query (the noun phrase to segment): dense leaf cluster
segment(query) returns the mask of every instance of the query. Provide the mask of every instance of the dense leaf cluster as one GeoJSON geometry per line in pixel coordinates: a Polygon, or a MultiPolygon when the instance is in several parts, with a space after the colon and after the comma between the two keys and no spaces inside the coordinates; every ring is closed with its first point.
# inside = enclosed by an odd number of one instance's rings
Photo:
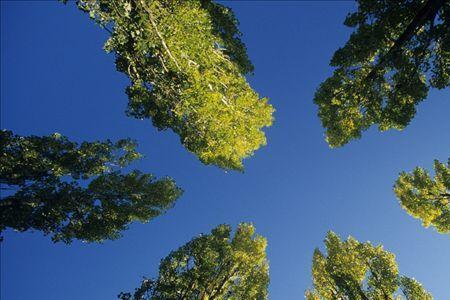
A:
{"type": "Polygon", "coordinates": [[[450,233],[450,158],[447,165],[436,160],[434,163],[435,177],[432,179],[428,171],[420,167],[415,168],[412,173],[402,172],[395,184],[394,190],[403,208],[412,216],[420,219],[425,227],[432,225],[441,233],[450,233]]]}
{"type": "Polygon", "coordinates": [[[393,254],[386,251],[380,246],[374,246],[368,242],[363,244],[352,238],[342,241],[334,232],[329,232],[325,242],[327,252],[325,256],[320,250],[316,249],[314,253],[312,270],[314,289],[306,292],[306,300],[335,300],[339,299],[364,300],[387,300],[391,299],[424,300],[430,300],[434,298],[416,280],[403,276],[399,276],[398,267],[393,254]]]}
{"type": "Polygon", "coordinates": [[[151,118],[155,126],[161,130],[169,128],[179,134],[182,144],[190,151],[195,153],[204,164],[213,164],[226,169],[243,169],[242,161],[267,142],[262,128],[271,125],[273,110],[265,98],[260,99],[257,93],[251,89],[244,76],[254,69],[247,56],[245,46],[241,41],[236,19],[230,9],[208,0],[185,1],[181,0],[159,0],[155,1],[133,0],[80,0],[77,5],[112,34],[104,46],[106,50],[115,54],[117,70],[126,74],[132,82],[126,91],[129,97],[128,114],[137,118],[151,118]]]}
{"type": "Polygon", "coordinates": [[[240,300],[244,299],[253,300],[262,300],[267,299],[267,290],[269,281],[268,272],[268,264],[265,251],[266,247],[266,241],[263,237],[256,235],[254,227],[249,224],[241,223],[232,238],[231,233],[231,227],[227,225],[221,225],[212,230],[211,234],[197,237],[175,251],[161,261],[158,278],[154,280],[145,279],[142,284],[134,293],[120,293],[119,298],[123,300],[182,300],[193,299],[240,300]]]}
{"type": "Polygon", "coordinates": [[[379,129],[383,131],[391,128],[402,129],[407,126],[416,113],[416,105],[426,98],[430,87],[441,89],[450,86],[450,2],[441,0],[386,1],[381,0],[359,0],[357,12],[348,15],[344,24],[355,29],[345,46],[336,51],[330,63],[336,68],[332,76],[322,83],[316,93],[314,101],[319,106],[319,116],[326,131],[327,140],[330,146],[339,147],[360,136],[362,132],[374,124],[378,124],[379,129]]]}
{"type": "Polygon", "coordinates": [[[146,222],[163,213],[172,206],[182,192],[169,177],[157,180],[152,175],[134,171],[123,175],[117,168],[126,166],[132,161],[140,157],[135,148],[135,143],[130,140],[121,140],[115,143],[109,141],[99,142],[84,142],[79,145],[58,134],[42,137],[34,136],[22,137],[14,134],[10,131],[2,130],[0,134],[0,179],[2,194],[0,204],[0,231],[6,228],[12,228],[18,231],[39,230],[52,235],[53,240],[69,243],[74,239],[92,242],[118,238],[127,225],[134,221],[146,222]],[[85,188],[80,182],[81,179],[92,179],[85,188]]]}

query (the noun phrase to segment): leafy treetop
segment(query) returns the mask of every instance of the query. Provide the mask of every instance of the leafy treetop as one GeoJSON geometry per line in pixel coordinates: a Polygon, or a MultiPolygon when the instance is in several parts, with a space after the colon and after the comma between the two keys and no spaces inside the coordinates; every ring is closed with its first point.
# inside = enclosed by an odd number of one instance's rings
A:
{"type": "Polygon", "coordinates": [[[355,29],[345,46],[336,51],[330,63],[336,68],[332,76],[322,83],[316,93],[314,100],[319,108],[319,116],[326,131],[326,139],[331,147],[339,147],[360,136],[362,132],[374,124],[378,124],[379,129],[383,131],[391,128],[402,129],[407,126],[416,113],[416,105],[426,98],[430,87],[441,89],[450,86],[450,2],[443,0],[420,0],[404,1],[358,0],[358,11],[348,15],[344,24],[355,29]]]}
{"type": "Polygon", "coordinates": [[[187,149],[197,155],[203,163],[216,165],[225,169],[243,170],[242,160],[267,142],[262,128],[271,125],[273,109],[267,102],[266,98],[260,99],[257,93],[251,89],[244,76],[253,70],[237,27],[238,22],[230,9],[208,0],[185,1],[181,0],[157,0],[153,1],[137,0],[79,0],[78,7],[89,14],[95,21],[111,33],[105,45],[106,51],[115,53],[117,70],[126,74],[132,82],[126,91],[129,98],[128,114],[139,119],[151,118],[155,126],[161,130],[170,128],[179,135],[182,143],[187,149]]]}
{"type": "Polygon", "coordinates": [[[146,299],[157,300],[169,300],[173,299],[184,300],[190,299],[209,300],[240,300],[244,299],[253,300],[260,300],[267,299],[267,289],[269,281],[268,272],[268,262],[266,258],[266,241],[263,237],[256,235],[254,227],[249,224],[241,223],[238,227],[234,236],[231,236],[231,227],[227,225],[221,225],[212,230],[211,234],[197,237],[175,251],[161,261],[158,278],[154,280],[146,279],[142,282],[141,287],[137,288],[133,295],[129,293],[120,293],[119,298],[123,300],[141,300],[146,299]]]}
{"type": "Polygon", "coordinates": [[[447,165],[436,160],[434,162],[435,177],[432,179],[428,171],[420,167],[415,168],[412,173],[402,172],[396,182],[394,190],[403,208],[411,215],[422,220],[423,226],[427,227],[431,225],[435,227],[440,233],[450,233],[450,158],[447,163],[447,165]]]}
{"type": "Polygon", "coordinates": [[[336,300],[340,299],[363,300],[398,300],[402,299],[413,300],[433,300],[432,296],[416,280],[398,275],[398,268],[393,254],[386,251],[380,246],[374,246],[368,242],[360,243],[353,238],[343,241],[334,232],[329,232],[325,241],[327,252],[325,256],[320,250],[316,249],[314,253],[312,270],[314,289],[306,292],[305,297],[309,300],[336,300]]]}
{"type": "Polygon", "coordinates": [[[10,228],[20,231],[39,230],[52,235],[52,240],[68,243],[75,239],[91,242],[97,242],[120,237],[120,232],[127,228],[128,224],[134,221],[146,222],[163,213],[172,206],[182,192],[169,177],[157,180],[150,174],[144,174],[136,170],[124,175],[117,169],[125,166],[141,156],[135,150],[135,143],[130,140],[123,140],[113,143],[108,140],[103,142],[84,142],[79,145],[58,134],[45,137],[31,136],[25,137],[14,135],[11,131],[3,130],[0,133],[0,179],[2,194],[0,204],[0,231],[10,228]],[[91,179],[86,188],[79,181],[91,179]]]}

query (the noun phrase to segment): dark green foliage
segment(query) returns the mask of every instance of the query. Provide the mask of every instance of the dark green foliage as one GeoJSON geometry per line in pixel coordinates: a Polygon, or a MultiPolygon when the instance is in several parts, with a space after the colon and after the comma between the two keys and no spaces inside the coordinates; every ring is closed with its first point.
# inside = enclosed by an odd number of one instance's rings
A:
{"type": "Polygon", "coordinates": [[[266,247],[266,240],[260,236],[256,235],[253,225],[243,223],[238,226],[235,235],[231,238],[231,228],[227,225],[221,225],[216,228],[208,235],[201,235],[172,253],[161,261],[158,278],[154,280],[145,279],[140,287],[136,289],[134,294],[122,293],[118,297],[123,300],[175,300],[179,299],[220,300],[262,300],[267,299],[267,289],[269,281],[268,272],[268,264],[265,251],[266,247]]]}
{"type": "Polygon", "coordinates": [[[213,164],[226,169],[243,169],[242,161],[267,142],[262,128],[271,125],[273,110],[265,98],[260,99],[257,93],[253,91],[245,79],[245,75],[253,70],[244,45],[241,41],[236,19],[230,9],[208,0],[185,1],[181,0],[159,0],[155,1],[133,0],[81,0],[76,3],[80,9],[88,13],[97,23],[110,32],[110,37],[105,45],[105,50],[115,54],[117,70],[127,75],[132,82],[126,91],[129,99],[128,114],[139,119],[151,118],[154,125],[160,130],[171,129],[179,135],[182,143],[188,150],[195,153],[204,164],[213,164]]]}
{"type": "Polygon", "coordinates": [[[173,180],[168,178],[157,180],[151,175],[133,171],[127,174],[121,174],[117,168],[124,167],[141,156],[135,151],[135,143],[130,140],[121,140],[116,143],[108,142],[84,142],[79,145],[58,134],[46,137],[31,136],[23,137],[15,135],[10,131],[2,130],[0,134],[0,179],[2,195],[0,205],[0,231],[9,228],[19,231],[38,230],[51,235],[53,240],[68,243],[75,239],[91,242],[99,242],[106,239],[114,239],[120,237],[120,233],[133,221],[146,222],[163,213],[172,206],[181,193],[173,180]],[[80,180],[93,179],[86,185],[81,184],[80,180]]]}
{"type": "Polygon", "coordinates": [[[319,116],[326,131],[327,140],[330,146],[339,147],[360,136],[362,132],[375,124],[383,131],[391,128],[404,129],[416,114],[416,105],[427,97],[430,88],[444,89],[450,85],[450,2],[441,0],[386,1],[381,0],[359,0],[357,12],[349,14],[344,24],[355,29],[346,45],[335,52],[330,64],[337,68],[331,77],[321,84],[316,93],[314,101],[319,107],[319,116]]]}

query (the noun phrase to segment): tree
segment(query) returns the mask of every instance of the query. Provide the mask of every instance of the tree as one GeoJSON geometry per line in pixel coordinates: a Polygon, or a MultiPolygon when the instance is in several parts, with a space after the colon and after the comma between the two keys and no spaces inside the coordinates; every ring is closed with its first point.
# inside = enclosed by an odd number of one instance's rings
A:
{"type": "Polygon", "coordinates": [[[416,105],[426,98],[430,88],[444,89],[450,85],[450,2],[445,0],[424,0],[402,1],[358,0],[358,11],[348,15],[344,24],[355,29],[345,46],[336,51],[330,64],[336,68],[332,76],[322,83],[316,93],[314,100],[319,108],[319,116],[326,131],[326,139],[331,147],[339,147],[354,139],[361,137],[361,133],[376,123],[380,131],[384,131],[393,128],[401,130],[407,126],[416,113],[416,105]]]}
{"type": "Polygon", "coordinates": [[[441,233],[450,233],[450,157],[447,164],[434,160],[435,178],[431,178],[429,172],[419,166],[411,173],[402,172],[395,184],[394,190],[403,208],[411,215],[422,220],[422,224],[426,227],[433,226],[441,233]]]}
{"type": "Polygon", "coordinates": [[[267,289],[269,281],[268,272],[268,262],[266,258],[266,239],[255,234],[255,228],[250,224],[241,223],[237,228],[234,237],[231,237],[231,227],[227,225],[221,225],[212,230],[211,234],[197,237],[175,251],[161,261],[158,278],[154,280],[145,279],[133,295],[129,293],[120,293],[119,298],[123,300],[159,300],[195,300],[239,300],[243,299],[254,300],[267,299],[267,289]]]}
{"type": "Polygon", "coordinates": [[[416,280],[399,275],[397,264],[393,254],[383,250],[382,246],[374,246],[368,242],[361,243],[351,237],[343,242],[334,232],[329,232],[325,241],[327,252],[326,256],[317,248],[314,253],[312,270],[314,289],[306,292],[305,297],[309,300],[330,300],[334,299],[369,300],[388,300],[392,299],[423,300],[430,300],[434,299],[416,280]]]}
{"type": "Polygon", "coordinates": [[[171,129],[180,136],[181,143],[205,164],[214,164],[225,169],[243,170],[242,160],[250,155],[262,145],[267,143],[262,127],[271,126],[273,109],[267,102],[266,98],[260,99],[257,93],[253,91],[244,77],[253,70],[244,45],[240,39],[241,34],[237,27],[238,22],[230,9],[208,0],[185,1],[181,0],[158,0],[154,1],[138,0],[81,0],[77,2],[80,9],[89,13],[90,17],[109,32],[110,36],[105,45],[105,51],[115,53],[117,70],[127,75],[132,82],[126,91],[129,101],[127,114],[140,119],[151,118],[154,125],[160,130],[171,129]]]}
{"type": "Polygon", "coordinates": [[[109,140],[102,142],[84,142],[79,145],[58,134],[43,137],[33,136],[22,137],[3,129],[0,133],[0,180],[2,194],[0,204],[0,232],[8,227],[18,231],[39,230],[47,234],[52,234],[53,241],[69,243],[74,239],[90,242],[97,242],[120,237],[120,233],[133,221],[147,222],[172,207],[176,199],[181,195],[181,191],[171,178],[156,180],[152,174],[145,174],[135,170],[124,175],[118,169],[126,166],[141,155],[135,150],[136,144],[132,140],[126,139],[113,143],[109,140]],[[89,183],[83,185],[83,180],[89,179],[89,183]]]}

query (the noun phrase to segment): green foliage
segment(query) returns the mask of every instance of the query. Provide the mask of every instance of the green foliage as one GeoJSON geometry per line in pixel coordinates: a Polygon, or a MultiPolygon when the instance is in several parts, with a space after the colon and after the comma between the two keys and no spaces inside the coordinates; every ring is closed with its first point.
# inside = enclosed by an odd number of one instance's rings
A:
{"type": "Polygon", "coordinates": [[[433,300],[432,296],[416,281],[407,277],[399,276],[397,264],[393,254],[383,250],[382,246],[374,246],[368,242],[360,243],[351,237],[343,242],[334,232],[329,232],[325,241],[327,252],[326,256],[317,248],[314,253],[312,270],[314,289],[306,292],[305,297],[309,300],[336,300],[341,299],[364,300],[385,300],[394,299],[423,300],[433,300]]]}
{"type": "Polygon", "coordinates": [[[319,116],[326,131],[327,141],[331,147],[338,147],[347,143],[352,139],[360,138],[362,132],[376,123],[382,132],[391,128],[402,129],[407,126],[416,113],[416,105],[427,97],[429,87],[441,89],[450,86],[450,2],[441,0],[386,1],[380,0],[359,0],[357,12],[348,15],[344,24],[355,29],[345,46],[336,51],[330,63],[336,68],[332,76],[322,83],[316,93],[314,101],[319,106],[319,116]]]}
{"type": "Polygon", "coordinates": [[[134,160],[140,158],[140,154],[135,149],[136,143],[129,139],[120,140],[114,144],[109,140],[102,142],[84,142],[79,145],[68,140],[68,138],[56,133],[47,137],[32,136],[22,137],[15,135],[10,131],[3,129],[0,133],[0,145],[2,152],[0,171],[0,182],[9,185],[24,185],[27,181],[32,180],[36,181],[46,177],[53,176],[59,177],[69,175],[76,179],[87,179],[92,176],[101,174],[110,171],[113,166],[124,167],[134,160]]]}
{"type": "Polygon", "coordinates": [[[402,291],[406,298],[407,299],[416,300],[414,299],[421,300],[432,300],[433,298],[423,287],[421,284],[414,279],[409,278],[404,276],[400,278],[400,284],[402,291]]]}
{"type": "Polygon", "coordinates": [[[129,293],[120,293],[119,298],[123,300],[158,300],[184,299],[215,300],[258,300],[267,299],[267,289],[269,281],[268,272],[268,264],[265,251],[267,242],[263,237],[256,235],[254,227],[249,224],[241,223],[237,229],[235,235],[231,238],[231,227],[227,225],[221,225],[212,230],[211,234],[197,237],[175,251],[161,261],[158,278],[154,280],[145,279],[133,295],[129,293]]]}
{"type": "Polygon", "coordinates": [[[429,172],[419,167],[415,168],[412,173],[402,172],[396,182],[394,190],[403,208],[411,215],[422,220],[423,226],[427,227],[431,225],[435,227],[440,233],[450,233],[450,158],[447,163],[447,165],[436,160],[434,162],[435,178],[431,178],[429,172]]]}
{"type": "Polygon", "coordinates": [[[122,174],[116,169],[127,165],[141,155],[135,151],[135,143],[130,140],[123,140],[113,143],[108,140],[103,142],[84,142],[79,145],[58,134],[46,137],[31,136],[23,137],[15,135],[10,131],[2,130],[0,134],[0,179],[2,194],[0,205],[0,232],[8,227],[18,231],[39,230],[52,235],[52,240],[68,243],[75,239],[91,242],[99,242],[105,239],[114,239],[120,237],[120,232],[127,228],[128,224],[134,221],[146,222],[163,213],[174,205],[174,201],[180,196],[181,191],[170,178],[155,180],[152,175],[133,171],[127,174],[122,174]],[[85,188],[78,181],[92,179],[85,188]]]}
{"type": "Polygon", "coordinates": [[[241,161],[267,142],[262,128],[271,125],[273,109],[267,102],[266,98],[260,99],[257,93],[251,89],[244,75],[254,70],[247,56],[245,46],[241,41],[236,19],[230,9],[208,0],[185,1],[181,0],[134,1],[116,0],[79,0],[78,6],[112,34],[105,45],[106,51],[115,53],[117,70],[126,74],[132,82],[126,91],[129,98],[128,114],[139,119],[151,118],[155,126],[161,130],[170,128],[180,136],[182,144],[205,164],[214,164],[222,168],[240,170],[244,167],[241,161]]]}

